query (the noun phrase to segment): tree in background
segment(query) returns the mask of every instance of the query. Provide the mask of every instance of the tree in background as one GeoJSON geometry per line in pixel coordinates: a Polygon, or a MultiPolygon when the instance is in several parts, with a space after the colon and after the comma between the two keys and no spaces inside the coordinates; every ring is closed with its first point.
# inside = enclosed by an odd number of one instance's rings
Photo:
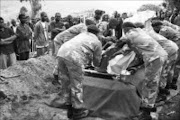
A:
{"type": "Polygon", "coordinates": [[[26,1],[24,2],[29,2],[31,7],[31,19],[32,19],[36,18],[38,14],[42,7],[41,3],[39,2],[42,0],[20,0],[20,2],[26,1]]]}

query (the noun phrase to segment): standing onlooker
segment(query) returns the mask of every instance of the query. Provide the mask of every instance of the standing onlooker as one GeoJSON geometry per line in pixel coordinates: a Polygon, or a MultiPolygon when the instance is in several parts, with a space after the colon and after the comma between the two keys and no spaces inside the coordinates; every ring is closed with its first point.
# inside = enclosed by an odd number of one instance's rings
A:
{"type": "MultiPolygon", "coordinates": [[[[108,14],[104,14],[102,17],[102,21],[98,24],[98,27],[102,33],[103,35],[105,30],[106,32],[109,22],[108,23],[109,20],[109,15],[108,14]]],[[[105,37],[106,37],[106,36],[105,35],[105,37]]]]}
{"type": "Polygon", "coordinates": [[[51,22],[54,22],[55,21],[55,17],[53,15],[51,18],[51,22]]]}
{"type": "Polygon", "coordinates": [[[32,31],[34,31],[34,27],[29,16],[27,16],[26,24],[30,27],[32,31]]]}
{"type": "Polygon", "coordinates": [[[108,14],[104,14],[102,17],[102,23],[104,21],[108,22],[109,20],[109,15],[108,14]]]}
{"type": "Polygon", "coordinates": [[[37,24],[37,21],[34,17],[33,19],[32,17],[31,22],[33,26],[34,29],[36,22],[37,24]]]}
{"type": "Polygon", "coordinates": [[[0,19],[0,69],[5,69],[10,66],[15,64],[16,62],[16,56],[14,50],[14,44],[13,46],[14,42],[13,42],[16,38],[16,37],[11,29],[6,27],[4,21],[4,20],[1,16],[0,19]]]}
{"type": "Polygon", "coordinates": [[[73,22],[73,17],[70,15],[67,16],[67,21],[69,25],[69,28],[73,26],[74,25],[73,22]]]}
{"type": "Polygon", "coordinates": [[[114,17],[118,20],[118,24],[115,29],[115,33],[118,40],[119,39],[122,37],[122,26],[123,22],[122,18],[118,12],[117,16],[114,17]]]}
{"type": "Polygon", "coordinates": [[[102,16],[105,12],[101,10],[95,10],[95,16],[89,19],[92,20],[96,23],[97,26],[99,24],[102,16]]]}
{"type": "Polygon", "coordinates": [[[31,19],[28,15],[26,19],[26,24],[30,27],[32,31],[34,31],[34,27],[31,21],[31,19]]]}
{"type": "Polygon", "coordinates": [[[56,53],[55,52],[54,41],[55,36],[59,33],[65,30],[64,24],[61,22],[61,14],[60,13],[56,13],[55,16],[55,21],[51,22],[50,24],[51,38],[52,42],[51,40],[52,45],[51,43],[52,47],[51,45],[52,49],[52,54],[56,53]]]}
{"type": "Polygon", "coordinates": [[[99,25],[100,35],[99,33],[99,38],[101,41],[103,46],[107,44],[108,47],[111,43],[116,41],[118,39],[114,36],[116,35],[113,35],[113,31],[116,27],[118,25],[118,21],[116,19],[112,18],[110,19],[108,24],[101,24],[99,25]]]}
{"type": "Polygon", "coordinates": [[[30,41],[30,40],[32,36],[32,31],[30,27],[26,24],[27,17],[23,14],[20,14],[19,17],[20,23],[18,27],[17,26],[17,30],[16,32],[18,35],[16,42],[18,55],[18,60],[25,60],[29,59],[29,53],[31,48],[30,41]]]}
{"type": "Polygon", "coordinates": [[[122,13],[122,18],[123,22],[127,17],[128,19],[128,17],[127,13],[122,13]]]}
{"type": "Polygon", "coordinates": [[[34,48],[33,44],[34,45],[33,41],[33,37],[34,33],[33,34],[34,30],[34,26],[35,27],[32,22],[31,18],[28,16],[27,17],[26,24],[31,28],[32,34],[31,38],[30,39],[30,43],[31,47],[29,48],[31,48],[31,52],[34,52],[33,46],[34,48]]]}
{"type": "Polygon", "coordinates": [[[40,17],[41,15],[41,19],[40,21],[36,23],[34,30],[34,39],[36,43],[37,55],[37,56],[44,55],[46,51],[47,53],[48,51],[48,45],[49,47],[48,38],[48,27],[47,18],[47,14],[45,12],[41,12],[40,17]]]}
{"type": "Polygon", "coordinates": [[[14,33],[16,33],[17,27],[16,21],[13,19],[12,18],[11,23],[12,24],[11,29],[12,29],[14,33]]]}
{"type": "Polygon", "coordinates": [[[6,24],[6,27],[10,27],[10,23],[9,20],[6,24]]]}

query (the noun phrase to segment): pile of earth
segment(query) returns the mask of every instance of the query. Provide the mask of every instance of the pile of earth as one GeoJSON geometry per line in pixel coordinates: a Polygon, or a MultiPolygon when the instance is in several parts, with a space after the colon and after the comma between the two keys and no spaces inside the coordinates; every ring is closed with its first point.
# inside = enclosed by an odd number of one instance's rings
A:
{"type": "MultiPolygon", "coordinates": [[[[67,116],[67,111],[62,109],[55,108],[49,107],[44,104],[44,102],[48,101],[51,97],[56,95],[60,90],[60,86],[56,86],[52,84],[53,76],[53,71],[55,64],[55,58],[49,55],[48,55],[37,58],[32,58],[26,61],[22,61],[17,63],[17,65],[7,68],[9,69],[1,70],[0,73],[1,78],[0,81],[0,120],[68,120],[67,116]]],[[[101,119],[95,118],[95,120],[99,120],[101,119]]]]}
{"type": "MultiPolygon", "coordinates": [[[[50,97],[54,95],[60,91],[60,87],[52,84],[53,76],[53,71],[55,64],[55,58],[51,56],[48,55],[37,58],[32,58],[26,61],[22,61],[17,63],[17,65],[8,68],[8,69],[0,71],[0,77],[1,75],[0,84],[0,120],[67,120],[66,113],[67,115],[67,111],[62,109],[54,108],[46,106],[43,102],[49,100],[50,97]]],[[[179,117],[180,109],[180,94],[177,95],[164,104],[159,114],[161,120],[179,120],[180,116],[179,117]]],[[[101,120],[103,119],[97,118],[88,118],[88,120],[101,120]]]]}

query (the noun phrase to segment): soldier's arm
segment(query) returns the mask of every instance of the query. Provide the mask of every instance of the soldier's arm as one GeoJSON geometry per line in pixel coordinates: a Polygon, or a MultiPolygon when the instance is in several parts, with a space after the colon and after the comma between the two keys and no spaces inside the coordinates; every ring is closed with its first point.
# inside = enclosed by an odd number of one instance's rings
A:
{"type": "Polygon", "coordinates": [[[101,43],[99,44],[95,47],[95,50],[93,56],[93,65],[97,67],[99,66],[101,61],[102,55],[102,47],[101,43]]]}

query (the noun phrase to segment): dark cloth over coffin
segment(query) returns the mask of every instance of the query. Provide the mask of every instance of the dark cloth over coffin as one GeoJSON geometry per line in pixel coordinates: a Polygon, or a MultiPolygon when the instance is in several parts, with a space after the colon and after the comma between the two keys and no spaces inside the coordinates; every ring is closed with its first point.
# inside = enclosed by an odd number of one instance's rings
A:
{"type": "Polygon", "coordinates": [[[84,76],[84,83],[83,81],[84,87],[84,100],[86,107],[94,111],[92,114],[92,116],[94,116],[106,119],[107,120],[122,120],[126,118],[134,117],[135,116],[139,113],[140,101],[140,97],[138,96],[136,87],[131,84],[117,81],[115,81],[111,79],[106,79],[88,76],[84,76]]]}
{"type": "Polygon", "coordinates": [[[134,75],[132,75],[126,76],[125,81],[128,82],[132,83],[135,87],[136,86],[137,89],[141,96],[142,87],[144,78],[145,78],[145,69],[146,68],[142,67],[138,69],[134,75]]]}

